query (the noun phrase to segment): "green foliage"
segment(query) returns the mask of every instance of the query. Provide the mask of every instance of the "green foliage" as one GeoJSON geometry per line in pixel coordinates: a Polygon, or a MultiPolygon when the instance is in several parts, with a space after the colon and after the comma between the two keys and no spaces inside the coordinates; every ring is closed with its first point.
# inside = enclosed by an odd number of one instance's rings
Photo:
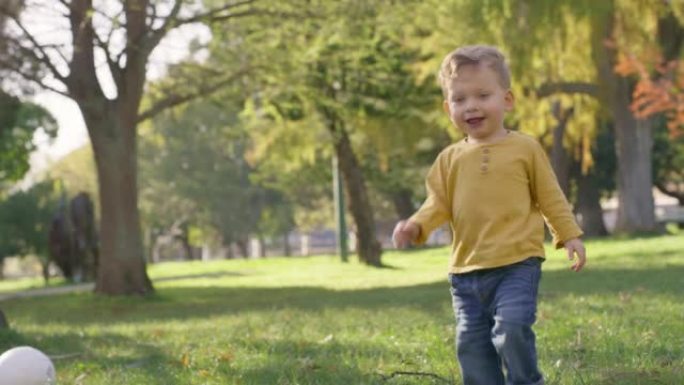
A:
{"type": "MultiPolygon", "coordinates": [[[[454,317],[445,275],[446,247],[402,253],[387,252],[384,259],[391,269],[371,269],[355,261],[342,265],[333,257],[293,258],[157,264],[149,268],[157,290],[152,298],[115,298],[84,294],[3,301],[3,309],[13,322],[13,331],[0,331],[0,351],[18,345],[31,345],[51,354],[66,356],[56,362],[59,383],[74,383],[78,377],[93,385],[154,384],[220,385],[303,384],[332,385],[365,384],[430,384],[423,378],[404,376],[383,382],[382,377],[398,371],[431,372],[459,384],[460,376],[454,352],[454,317]]],[[[588,241],[589,263],[582,273],[571,272],[563,251],[550,251],[543,268],[536,328],[540,365],[549,385],[634,385],[679,384],[684,381],[684,326],[681,321],[684,265],[681,256],[684,237],[680,236],[588,241]]]]}
{"type": "MultiPolygon", "coordinates": [[[[315,208],[321,213],[322,202],[330,198],[330,167],[334,144],[341,129],[350,135],[355,153],[364,167],[364,175],[376,190],[385,193],[395,186],[411,191],[418,185],[422,186],[421,170],[433,160],[435,152],[446,143],[440,103],[440,92],[433,78],[420,78],[413,67],[421,61],[419,49],[406,44],[404,27],[416,2],[395,3],[346,1],[334,2],[306,2],[288,1],[273,6],[282,12],[302,16],[278,20],[267,29],[231,24],[216,26],[214,33],[217,38],[212,44],[212,56],[225,66],[234,65],[237,56],[247,61],[255,71],[250,74],[244,116],[248,121],[249,131],[255,145],[254,154],[257,178],[280,190],[291,201],[297,204],[298,225],[307,227],[314,222],[331,222],[332,210],[326,210],[330,215],[316,219],[300,213],[315,208]]],[[[256,25],[267,22],[257,19],[256,25]]]]}
{"type": "Polygon", "coordinates": [[[59,180],[67,193],[72,196],[82,192],[86,192],[91,196],[96,207],[99,206],[97,179],[92,149],[91,145],[86,145],[73,151],[57,161],[56,163],[50,166],[46,172],[48,178],[54,180],[59,180]]]}
{"type": "Polygon", "coordinates": [[[36,184],[26,191],[19,191],[11,195],[0,203],[0,258],[15,255],[21,256],[28,255],[34,255],[44,259],[48,258],[48,237],[51,221],[59,203],[59,198],[53,181],[48,180],[36,184]]]}
{"type": "Polygon", "coordinates": [[[592,149],[592,156],[594,163],[592,171],[596,176],[595,180],[603,196],[607,198],[613,195],[616,189],[616,183],[615,176],[617,169],[617,161],[615,153],[615,137],[614,128],[607,125],[600,128],[596,137],[596,141],[592,149]]]}
{"type": "Polygon", "coordinates": [[[148,226],[166,228],[179,219],[184,219],[205,230],[211,229],[227,244],[246,237],[257,231],[264,207],[270,205],[264,229],[275,231],[290,227],[287,206],[280,196],[257,185],[251,179],[252,168],[247,160],[251,142],[238,121],[239,106],[231,99],[216,98],[191,104],[165,113],[154,119],[151,125],[142,131],[140,149],[141,189],[141,208],[148,226]]]}
{"type": "Polygon", "coordinates": [[[664,187],[684,197],[684,136],[680,136],[673,138],[668,131],[665,120],[661,118],[657,120],[654,132],[653,159],[653,173],[655,183],[664,187]]]}
{"type": "Polygon", "coordinates": [[[0,91],[0,182],[12,182],[20,180],[29,169],[29,157],[35,146],[32,140],[35,132],[40,129],[50,137],[55,137],[57,130],[56,121],[45,109],[35,104],[21,101],[17,98],[0,91]]]}

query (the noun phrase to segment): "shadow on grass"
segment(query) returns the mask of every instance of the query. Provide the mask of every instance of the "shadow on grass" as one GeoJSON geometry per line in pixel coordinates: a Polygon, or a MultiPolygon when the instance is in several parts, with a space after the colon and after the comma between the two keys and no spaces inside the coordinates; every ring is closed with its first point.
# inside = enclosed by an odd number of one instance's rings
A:
{"type": "MultiPolygon", "coordinates": [[[[401,352],[388,350],[385,346],[369,343],[344,344],[334,340],[324,343],[290,339],[252,339],[234,342],[238,344],[245,343],[237,350],[258,352],[258,356],[236,366],[227,361],[219,363],[211,376],[220,384],[224,379],[226,383],[240,377],[240,383],[251,385],[274,384],[298,384],[302,385],[327,384],[398,384],[403,382],[382,380],[381,373],[372,369],[361,367],[359,362],[365,362],[372,367],[382,361],[388,371],[402,369],[413,364],[402,361],[401,352]],[[395,360],[394,365],[386,363],[395,360]]],[[[146,385],[165,385],[178,383],[173,374],[186,370],[151,344],[142,344],[137,340],[110,333],[99,333],[95,335],[83,335],[76,333],[68,333],[52,335],[34,333],[30,337],[11,331],[0,331],[0,351],[23,345],[36,347],[53,358],[61,383],[75,383],[70,381],[84,373],[85,383],[89,383],[89,374],[96,373],[100,383],[125,383],[125,379],[113,377],[131,370],[137,370],[137,379],[143,380],[146,385]],[[99,355],[87,347],[104,347],[111,351],[126,351],[125,356],[99,355]],[[59,359],[63,355],[70,356],[66,359],[59,359]],[[65,371],[71,378],[65,378],[65,371]]],[[[200,373],[203,368],[198,365],[194,370],[200,373]]]]}
{"type": "MultiPolygon", "coordinates": [[[[150,344],[144,344],[139,341],[115,333],[100,332],[94,335],[86,335],[72,332],[68,333],[47,334],[33,333],[29,336],[17,332],[13,330],[3,329],[0,333],[0,352],[19,346],[31,346],[40,350],[53,359],[58,375],[62,372],[62,368],[69,367],[74,377],[84,374],[87,378],[89,372],[94,371],[99,373],[106,372],[112,369],[133,370],[141,370],[145,375],[146,384],[154,384],[165,385],[174,383],[175,379],[159,363],[169,363],[170,359],[158,348],[150,344]],[[115,351],[125,352],[124,356],[109,353],[105,355],[98,354],[89,347],[107,347],[111,346],[118,347],[115,351]]],[[[63,373],[60,377],[60,382],[66,383],[63,373]]]]}
{"type": "MultiPolygon", "coordinates": [[[[29,298],[2,303],[11,322],[14,313],[19,329],[22,322],[53,324],[58,323],[73,325],[73,331],[87,325],[106,325],[119,322],[129,323],[179,320],[191,322],[209,317],[259,311],[267,313],[283,309],[291,309],[304,312],[318,312],[325,309],[340,311],[348,309],[362,309],[379,312],[393,308],[413,308],[435,318],[449,317],[450,297],[445,279],[434,283],[409,286],[376,288],[356,290],[336,290],[319,287],[290,287],[276,288],[254,287],[194,287],[162,288],[151,298],[107,298],[84,293],[50,298],[29,298]]],[[[244,342],[257,352],[264,352],[265,359],[255,360],[256,365],[220,366],[218,375],[228,379],[240,375],[244,384],[269,384],[286,383],[313,384],[338,383],[361,384],[382,384],[379,375],[357,363],[388,354],[387,348],[367,343],[341,344],[334,340],[323,344],[305,341],[285,339],[280,340],[250,339],[244,342]]],[[[132,338],[104,331],[95,335],[84,335],[74,332],[59,334],[36,333],[26,336],[13,331],[0,331],[0,351],[19,345],[35,346],[49,354],[82,353],[77,357],[68,359],[84,363],[83,370],[98,372],[136,370],[151,384],[172,384],[175,380],[169,370],[172,360],[159,348],[132,338]],[[115,352],[118,347],[129,352],[125,355],[106,355],[93,351],[91,347],[115,352]],[[110,345],[116,349],[101,349],[110,345]]],[[[616,295],[622,291],[679,298],[684,294],[684,266],[672,265],[656,268],[632,269],[618,268],[590,268],[580,273],[562,270],[544,270],[540,301],[551,301],[565,295],[616,295]]],[[[682,372],[676,368],[661,368],[650,372],[649,382],[629,382],[634,378],[646,376],[638,371],[586,373],[595,385],[680,383],[682,372]]],[[[68,365],[73,372],[74,362],[56,361],[59,373],[59,365],[68,365]]],[[[563,384],[581,384],[564,380],[563,384]]]]}
{"type": "Polygon", "coordinates": [[[381,378],[379,374],[360,367],[358,362],[377,361],[388,354],[388,348],[367,343],[344,344],[334,341],[323,344],[294,340],[250,340],[250,346],[265,354],[266,359],[260,361],[258,366],[243,365],[237,368],[225,370],[224,373],[229,376],[238,376],[247,384],[281,384],[285,383],[308,384],[381,384],[381,378]]]}
{"type": "Polygon", "coordinates": [[[597,379],[593,380],[592,384],[601,385],[644,385],[651,384],[655,385],[668,384],[681,384],[684,375],[684,371],[680,368],[672,367],[665,367],[648,370],[628,369],[619,369],[601,370],[597,379]]]}
{"type": "MultiPolygon", "coordinates": [[[[341,309],[350,308],[378,310],[401,307],[415,309],[441,318],[444,309],[451,306],[447,280],[434,283],[397,287],[388,287],[354,290],[336,290],[319,287],[290,287],[276,288],[254,287],[195,287],[163,288],[150,298],[109,298],[85,294],[62,296],[57,300],[53,298],[35,298],[12,301],[2,304],[11,323],[15,312],[35,323],[65,323],[82,325],[117,322],[135,322],[151,320],[181,320],[233,314],[250,311],[270,311],[282,309],[293,309],[305,311],[319,311],[323,309],[341,309]]],[[[581,273],[553,270],[544,272],[540,294],[541,300],[568,295],[596,295],[636,291],[654,295],[665,295],[680,296],[684,293],[684,266],[671,266],[662,268],[640,269],[587,269],[581,273]]]]}
{"type": "Polygon", "coordinates": [[[181,280],[195,279],[206,278],[210,278],[214,279],[227,277],[231,276],[235,277],[240,276],[244,276],[244,274],[239,272],[235,272],[221,271],[223,272],[207,273],[202,273],[182,275],[164,276],[158,278],[154,278],[152,282],[176,281],[181,280]]]}
{"type": "Polygon", "coordinates": [[[638,269],[602,268],[593,268],[589,266],[579,273],[568,270],[555,270],[543,272],[541,292],[560,292],[564,294],[586,295],[595,294],[613,294],[628,291],[645,291],[659,295],[679,295],[684,294],[684,266],[678,265],[671,265],[663,267],[638,269]]]}

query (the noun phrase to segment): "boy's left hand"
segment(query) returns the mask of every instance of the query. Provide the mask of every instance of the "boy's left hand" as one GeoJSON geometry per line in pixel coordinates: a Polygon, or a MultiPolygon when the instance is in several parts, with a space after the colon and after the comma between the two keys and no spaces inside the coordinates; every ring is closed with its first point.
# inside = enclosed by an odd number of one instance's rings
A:
{"type": "Polygon", "coordinates": [[[571,262],[574,258],[574,256],[576,253],[577,259],[571,268],[573,271],[578,272],[582,269],[586,262],[586,253],[585,248],[582,241],[578,238],[574,238],[564,242],[564,246],[567,251],[568,258],[571,262]]]}

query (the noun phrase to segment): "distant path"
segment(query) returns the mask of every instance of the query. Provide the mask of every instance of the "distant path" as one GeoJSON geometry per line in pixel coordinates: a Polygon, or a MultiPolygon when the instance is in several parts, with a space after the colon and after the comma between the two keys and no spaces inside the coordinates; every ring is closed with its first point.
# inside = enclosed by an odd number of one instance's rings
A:
{"type": "MultiPolygon", "coordinates": [[[[91,282],[90,283],[74,284],[64,286],[60,286],[41,288],[31,289],[13,292],[0,293],[0,302],[13,299],[29,298],[59,295],[92,291],[94,290],[95,284],[91,282]]],[[[180,275],[156,278],[151,281],[155,282],[172,281],[188,279],[203,278],[218,278],[226,276],[239,276],[244,274],[240,272],[214,272],[207,273],[180,275]]]]}
{"type": "Polygon", "coordinates": [[[65,286],[52,287],[32,289],[14,292],[4,293],[0,293],[0,302],[12,299],[49,296],[80,292],[92,291],[94,288],[94,283],[84,283],[82,284],[77,284],[65,286]]]}

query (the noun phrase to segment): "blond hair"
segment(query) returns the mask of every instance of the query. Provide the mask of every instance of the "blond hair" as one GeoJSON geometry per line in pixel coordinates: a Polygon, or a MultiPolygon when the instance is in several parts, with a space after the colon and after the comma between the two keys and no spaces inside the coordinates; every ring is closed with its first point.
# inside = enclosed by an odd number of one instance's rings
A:
{"type": "Polygon", "coordinates": [[[444,97],[447,98],[451,80],[457,78],[459,68],[464,65],[474,65],[485,64],[496,73],[499,79],[499,84],[505,89],[509,89],[511,85],[510,72],[505,57],[496,47],[484,45],[471,45],[461,47],[449,53],[442,62],[438,76],[438,78],[444,97]]]}

